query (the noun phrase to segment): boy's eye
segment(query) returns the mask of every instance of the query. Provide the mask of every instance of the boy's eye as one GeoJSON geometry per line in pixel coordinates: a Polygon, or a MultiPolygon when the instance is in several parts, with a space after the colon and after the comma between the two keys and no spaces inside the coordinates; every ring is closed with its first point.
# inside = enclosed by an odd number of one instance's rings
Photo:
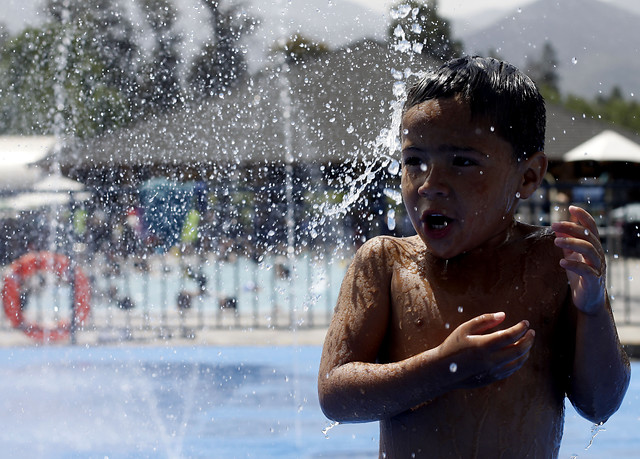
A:
{"type": "Polygon", "coordinates": [[[456,166],[461,167],[465,167],[474,166],[478,164],[476,161],[468,157],[456,156],[453,160],[453,165],[456,166]]]}
{"type": "Polygon", "coordinates": [[[403,159],[403,165],[407,167],[420,167],[424,164],[422,160],[422,159],[416,156],[411,156],[403,159]]]}

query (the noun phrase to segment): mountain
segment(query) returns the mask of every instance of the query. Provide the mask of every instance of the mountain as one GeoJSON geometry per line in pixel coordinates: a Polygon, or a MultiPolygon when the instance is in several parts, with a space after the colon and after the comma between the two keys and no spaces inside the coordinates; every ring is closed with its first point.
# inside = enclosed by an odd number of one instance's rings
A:
{"type": "Polygon", "coordinates": [[[539,0],[521,8],[480,30],[461,30],[460,35],[467,53],[486,54],[490,50],[495,50],[499,56],[525,69],[527,58],[538,59],[545,43],[550,43],[557,52],[561,91],[591,98],[599,94],[608,95],[614,86],[620,87],[625,98],[631,98],[640,93],[640,15],[614,5],[596,0],[539,0]]]}

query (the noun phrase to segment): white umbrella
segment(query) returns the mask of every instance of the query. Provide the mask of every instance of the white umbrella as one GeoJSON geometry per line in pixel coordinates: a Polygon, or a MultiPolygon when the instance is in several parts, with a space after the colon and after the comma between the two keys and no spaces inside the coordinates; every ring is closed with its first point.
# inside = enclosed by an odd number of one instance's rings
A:
{"type": "Polygon", "coordinates": [[[49,151],[53,148],[56,143],[55,137],[51,136],[0,136],[0,190],[9,190],[13,191],[30,188],[41,176],[42,172],[36,168],[29,165],[45,157],[49,151]]]}
{"type": "Polygon", "coordinates": [[[623,220],[626,222],[640,222],[640,203],[632,203],[627,205],[617,208],[611,211],[611,215],[614,220],[623,220]]]}
{"type": "Polygon", "coordinates": [[[567,162],[582,161],[613,162],[631,162],[640,163],[640,145],[613,131],[606,130],[571,150],[563,155],[563,160],[567,162]]]}
{"type": "Polygon", "coordinates": [[[27,193],[23,193],[9,197],[0,200],[0,209],[6,210],[17,211],[33,210],[47,207],[63,205],[69,203],[69,195],[65,193],[45,192],[31,192],[27,193]]]}
{"type": "Polygon", "coordinates": [[[78,182],[59,175],[51,175],[35,183],[32,187],[32,191],[18,193],[0,200],[0,209],[4,210],[17,211],[32,210],[69,204],[72,199],[73,202],[86,201],[91,197],[91,193],[85,191],[84,185],[78,182]]]}
{"type": "Polygon", "coordinates": [[[50,175],[39,181],[33,185],[33,189],[37,191],[60,192],[70,192],[81,191],[85,189],[83,184],[74,180],[65,177],[60,175],[50,175]]]}

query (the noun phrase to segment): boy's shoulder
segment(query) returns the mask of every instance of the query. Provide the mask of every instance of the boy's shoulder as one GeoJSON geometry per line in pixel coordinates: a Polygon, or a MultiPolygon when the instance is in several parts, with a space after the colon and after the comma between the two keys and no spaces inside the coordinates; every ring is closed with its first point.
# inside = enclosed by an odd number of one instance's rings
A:
{"type": "Polygon", "coordinates": [[[390,257],[394,258],[415,253],[425,248],[424,243],[417,235],[408,237],[398,237],[383,235],[374,237],[366,241],[358,250],[358,255],[366,257],[372,256],[379,257],[390,257]]]}
{"type": "Polygon", "coordinates": [[[517,224],[518,231],[521,237],[516,239],[529,248],[556,248],[554,244],[555,234],[550,227],[532,225],[521,223],[517,224]]]}
{"type": "Polygon", "coordinates": [[[558,267],[559,260],[563,257],[562,250],[555,245],[554,241],[556,236],[550,227],[537,226],[519,223],[518,225],[519,237],[514,238],[512,249],[514,253],[521,255],[526,254],[527,259],[536,260],[541,266],[549,266],[558,267]]]}
{"type": "Polygon", "coordinates": [[[357,250],[353,262],[353,266],[357,269],[365,269],[368,267],[376,272],[380,275],[390,275],[397,267],[399,263],[403,265],[416,259],[419,254],[424,251],[425,246],[421,239],[417,236],[405,237],[397,237],[384,235],[374,237],[368,240],[357,250]]]}

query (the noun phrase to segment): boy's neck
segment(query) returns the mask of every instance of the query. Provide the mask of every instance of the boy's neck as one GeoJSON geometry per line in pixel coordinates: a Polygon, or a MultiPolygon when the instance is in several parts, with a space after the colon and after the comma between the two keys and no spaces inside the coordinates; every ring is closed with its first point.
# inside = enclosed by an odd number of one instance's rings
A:
{"type": "Polygon", "coordinates": [[[489,257],[494,256],[496,251],[500,250],[517,238],[518,229],[522,226],[512,217],[508,224],[499,232],[487,240],[482,244],[472,249],[459,254],[451,258],[447,259],[435,257],[427,252],[427,258],[430,263],[435,266],[450,267],[458,266],[462,267],[470,264],[477,268],[477,262],[485,260],[489,257]]]}

